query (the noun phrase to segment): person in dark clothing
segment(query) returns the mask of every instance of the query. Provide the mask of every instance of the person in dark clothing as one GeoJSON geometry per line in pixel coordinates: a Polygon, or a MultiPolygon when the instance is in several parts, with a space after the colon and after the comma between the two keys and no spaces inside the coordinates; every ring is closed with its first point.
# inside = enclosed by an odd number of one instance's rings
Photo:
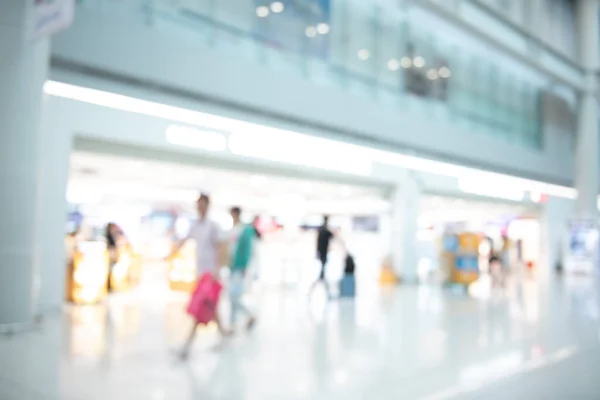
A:
{"type": "Polygon", "coordinates": [[[115,249],[117,247],[117,243],[118,229],[115,223],[109,222],[106,227],[105,232],[105,236],[107,244],[107,249],[111,250],[115,249]]]}
{"type": "Polygon", "coordinates": [[[312,286],[311,293],[319,282],[321,282],[324,284],[329,298],[330,294],[329,286],[325,278],[325,270],[328,259],[329,247],[334,235],[330,229],[328,224],[329,220],[329,216],[324,216],[323,225],[319,228],[317,238],[317,257],[321,264],[321,268],[320,272],[319,277],[312,286]]]}
{"type": "Polygon", "coordinates": [[[346,256],[345,260],[344,273],[346,275],[354,275],[355,271],[355,262],[353,256],[349,253],[347,253],[346,256]]]}
{"type": "Polygon", "coordinates": [[[108,223],[106,228],[105,235],[107,250],[109,254],[109,274],[107,282],[107,287],[109,292],[112,291],[111,282],[111,278],[113,269],[115,265],[118,261],[119,254],[118,250],[119,246],[119,243],[126,239],[121,228],[116,224],[112,222],[108,223]]]}

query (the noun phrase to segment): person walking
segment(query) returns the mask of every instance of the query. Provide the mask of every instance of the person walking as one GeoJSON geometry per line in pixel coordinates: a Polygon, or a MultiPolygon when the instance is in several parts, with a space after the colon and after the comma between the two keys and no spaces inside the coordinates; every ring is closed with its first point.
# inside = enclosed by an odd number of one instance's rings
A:
{"type": "Polygon", "coordinates": [[[115,266],[119,260],[119,245],[121,245],[124,240],[124,236],[123,232],[117,224],[112,222],[109,222],[106,227],[105,232],[105,236],[107,249],[109,256],[109,271],[107,279],[107,291],[112,293],[113,289],[112,284],[113,271],[115,266]]]}
{"type": "Polygon", "coordinates": [[[321,266],[319,277],[313,284],[310,291],[311,293],[319,283],[324,283],[328,298],[331,298],[331,294],[329,286],[326,279],[326,267],[328,260],[329,249],[331,241],[335,236],[329,227],[329,216],[323,216],[323,223],[318,231],[317,238],[317,257],[321,266]]]}
{"type": "MultiPolygon", "coordinates": [[[[192,226],[187,236],[176,245],[168,258],[172,258],[183,246],[189,240],[194,240],[196,243],[196,263],[197,275],[201,282],[206,281],[207,275],[212,276],[213,282],[218,283],[219,279],[219,271],[221,260],[219,260],[220,246],[222,242],[219,228],[217,224],[208,218],[208,212],[210,204],[210,197],[206,194],[201,194],[197,201],[198,220],[192,226]]],[[[196,320],[182,349],[179,354],[182,359],[186,359],[195,338],[195,334],[198,327],[202,322],[196,320]]],[[[217,304],[214,304],[214,315],[213,319],[223,337],[229,336],[231,332],[225,329],[216,311],[217,304]]]]}
{"type": "Polygon", "coordinates": [[[235,329],[238,314],[242,312],[248,317],[247,328],[251,329],[257,320],[253,314],[243,302],[242,298],[245,292],[246,277],[246,273],[252,257],[252,252],[255,238],[257,234],[254,226],[241,223],[241,207],[231,207],[230,212],[233,222],[233,227],[229,236],[229,249],[230,259],[231,281],[229,292],[231,303],[231,329],[235,329]]]}

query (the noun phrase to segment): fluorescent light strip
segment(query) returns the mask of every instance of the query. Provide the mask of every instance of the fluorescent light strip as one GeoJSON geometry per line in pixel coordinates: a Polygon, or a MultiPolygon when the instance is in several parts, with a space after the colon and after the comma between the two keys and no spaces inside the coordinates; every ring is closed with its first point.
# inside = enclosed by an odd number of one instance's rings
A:
{"type": "Polygon", "coordinates": [[[98,203],[104,198],[126,198],[148,200],[152,201],[181,202],[189,203],[194,201],[197,197],[197,192],[193,190],[179,189],[157,190],[155,186],[144,184],[137,184],[134,182],[127,182],[113,183],[95,179],[89,180],[80,180],[70,182],[67,189],[67,201],[78,204],[83,203],[98,203]]]}
{"type": "Polygon", "coordinates": [[[488,182],[497,181],[509,182],[514,187],[518,187],[522,190],[540,192],[556,197],[575,199],[577,194],[575,189],[516,177],[402,154],[313,137],[298,133],[223,117],[112,93],[54,81],[47,81],[43,87],[46,94],[119,110],[145,115],[216,130],[230,132],[230,150],[235,154],[272,160],[285,163],[300,164],[323,169],[369,175],[373,161],[422,172],[457,178],[477,178],[488,182]],[[297,144],[301,143],[304,151],[298,152],[290,150],[295,147],[282,140],[276,142],[280,148],[269,142],[263,147],[271,147],[269,151],[258,149],[260,140],[254,139],[257,134],[267,135],[271,138],[285,135],[289,138],[295,138],[297,144]],[[332,152],[312,156],[323,145],[332,152]],[[337,155],[344,152],[342,163],[338,163],[337,155]],[[303,153],[304,157],[299,157],[297,153],[303,153]]]}
{"type": "Polygon", "coordinates": [[[230,119],[186,109],[117,94],[54,81],[46,81],[44,87],[45,93],[53,96],[65,98],[113,109],[135,113],[204,127],[211,126],[217,126],[231,123],[236,121],[230,119]]]}
{"type": "Polygon", "coordinates": [[[229,140],[229,149],[233,154],[302,166],[363,176],[370,176],[372,169],[372,161],[364,155],[364,151],[359,151],[346,144],[319,138],[313,138],[291,132],[272,132],[268,131],[236,133],[231,134],[229,140]]]}
{"type": "Polygon", "coordinates": [[[503,185],[493,181],[492,182],[486,181],[461,178],[463,179],[459,179],[458,186],[460,190],[466,193],[515,201],[522,201],[525,196],[525,192],[519,188],[509,184],[507,185],[503,185]]]}
{"type": "Polygon", "coordinates": [[[518,188],[525,191],[533,191],[547,194],[556,197],[575,199],[577,195],[576,190],[569,187],[551,184],[477,169],[405,155],[372,149],[373,155],[378,161],[408,169],[461,179],[475,179],[486,182],[488,185],[492,183],[510,184],[513,188],[518,188]]]}
{"type": "Polygon", "coordinates": [[[217,132],[195,129],[195,128],[173,125],[169,125],[166,130],[166,138],[169,143],[176,145],[201,149],[211,151],[225,151],[227,148],[227,139],[225,135],[217,132]]]}

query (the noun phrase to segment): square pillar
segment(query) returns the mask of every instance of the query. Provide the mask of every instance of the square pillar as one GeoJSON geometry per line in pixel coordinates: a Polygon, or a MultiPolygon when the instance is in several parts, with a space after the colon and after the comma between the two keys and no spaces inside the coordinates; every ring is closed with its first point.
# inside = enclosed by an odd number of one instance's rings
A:
{"type": "Polygon", "coordinates": [[[418,282],[418,267],[417,240],[418,220],[420,204],[422,193],[418,183],[412,174],[407,172],[398,183],[392,195],[391,234],[390,250],[393,268],[403,281],[408,282],[418,282]]]}

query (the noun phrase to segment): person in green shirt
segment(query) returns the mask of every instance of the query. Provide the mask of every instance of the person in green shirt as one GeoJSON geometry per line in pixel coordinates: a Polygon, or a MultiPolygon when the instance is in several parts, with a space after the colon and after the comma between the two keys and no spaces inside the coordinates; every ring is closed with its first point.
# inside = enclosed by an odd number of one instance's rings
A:
{"type": "Polygon", "coordinates": [[[256,231],[252,225],[242,223],[240,218],[242,210],[238,207],[231,207],[230,214],[233,220],[233,227],[229,235],[229,243],[231,282],[229,291],[231,303],[231,328],[234,328],[239,313],[242,312],[248,316],[247,328],[250,329],[254,326],[256,319],[254,315],[242,301],[245,289],[245,276],[252,257],[252,253],[256,231]]]}

